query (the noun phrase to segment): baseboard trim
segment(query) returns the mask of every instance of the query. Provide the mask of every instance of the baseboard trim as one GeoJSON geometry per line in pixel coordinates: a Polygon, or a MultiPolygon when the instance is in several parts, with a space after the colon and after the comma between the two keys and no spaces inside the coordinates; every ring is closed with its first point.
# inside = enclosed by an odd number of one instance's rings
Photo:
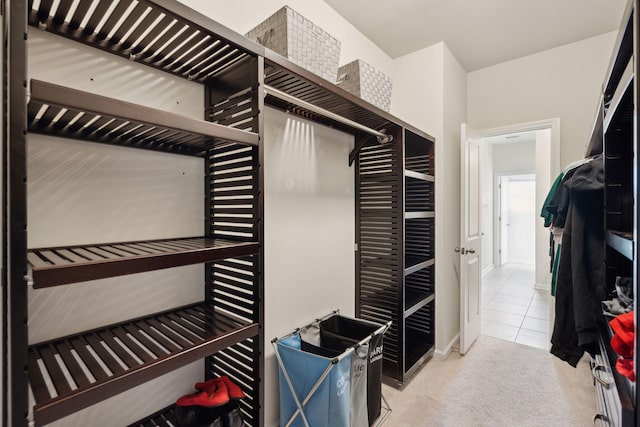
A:
{"type": "Polygon", "coordinates": [[[495,266],[492,264],[488,266],[483,270],[482,269],[481,276],[487,275],[486,274],[488,273],[494,269],[495,269],[495,266]]]}
{"type": "Polygon", "coordinates": [[[539,290],[551,291],[551,287],[550,284],[542,283],[535,283],[534,288],[534,289],[539,290]]]}
{"type": "Polygon", "coordinates": [[[434,358],[441,360],[447,359],[452,352],[452,350],[456,345],[459,341],[460,335],[459,332],[448,344],[445,348],[444,350],[440,350],[436,349],[434,352],[434,358]]]}

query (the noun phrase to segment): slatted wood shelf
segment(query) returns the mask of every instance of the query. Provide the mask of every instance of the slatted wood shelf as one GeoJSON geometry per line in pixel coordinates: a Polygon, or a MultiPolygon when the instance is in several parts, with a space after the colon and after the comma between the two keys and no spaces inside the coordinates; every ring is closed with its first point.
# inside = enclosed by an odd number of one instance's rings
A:
{"type": "Polygon", "coordinates": [[[612,124],[618,122],[631,122],[633,115],[633,81],[634,77],[633,68],[633,59],[630,59],[626,66],[622,75],[609,102],[605,113],[603,127],[605,135],[608,132],[612,124]]]}
{"type": "Polygon", "coordinates": [[[29,346],[29,377],[32,391],[36,401],[34,416],[37,425],[47,424],[77,411],[230,346],[257,335],[259,331],[259,325],[245,322],[238,318],[215,309],[206,308],[204,304],[196,304],[75,335],[29,346]]]}
{"type": "Polygon", "coordinates": [[[612,231],[607,231],[606,236],[606,240],[607,244],[629,260],[633,261],[634,258],[633,253],[633,234],[631,233],[616,232],[612,231]]]}
{"type": "Polygon", "coordinates": [[[409,220],[410,219],[420,219],[431,218],[435,218],[435,212],[431,211],[427,211],[423,212],[405,212],[405,219],[409,220]]]}
{"type": "Polygon", "coordinates": [[[248,57],[262,54],[264,49],[251,41],[176,1],[164,0],[107,0],[79,1],[74,10],[72,0],[61,0],[54,10],[54,0],[41,0],[36,6],[36,2],[29,1],[28,20],[31,25],[151,67],[159,69],[190,80],[201,82],[224,71],[248,57]]]}
{"type": "Polygon", "coordinates": [[[405,177],[424,181],[431,182],[435,182],[435,177],[432,175],[427,174],[410,170],[405,170],[405,177]]]}
{"type": "Polygon", "coordinates": [[[178,424],[175,417],[174,412],[175,405],[171,405],[155,413],[144,419],[134,422],[127,427],[152,427],[150,426],[159,427],[176,427],[178,424]]]}
{"type": "Polygon", "coordinates": [[[226,240],[195,237],[187,238],[91,245],[30,249],[27,256],[35,288],[41,288],[149,271],[254,254],[260,250],[257,242],[235,242],[226,240]]]}
{"type": "Polygon", "coordinates": [[[406,289],[405,292],[405,312],[404,314],[405,318],[412,315],[427,304],[435,300],[435,294],[426,294],[406,289]]]}
{"type": "MultiPolygon", "coordinates": [[[[265,49],[265,84],[289,95],[307,102],[365,126],[379,130],[388,129],[395,124],[410,128],[416,133],[429,140],[434,141],[433,137],[417,129],[388,113],[337,86],[333,82],[329,82],[283,57],[269,49],[265,49]]],[[[344,124],[269,95],[265,99],[265,103],[273,107],[299,115],[310,120],[352,133],[357,133],[358,131],[344,124]]]]}
{"type": "Polygon", "coordinates": [[[31,80],[31,96],[28,108],[29,131],[62,137],[184,154],[202,156],[208,148],[219,142],[232,141],[257,146],[259,137],[254,133],[184,116],[153,108],[138,105],[37,80],[31,80]]]}
{"type": "Polygon", "coordinates": [[[435,259],[431,259],[425,260],[420,258],[414,257],[405,257],[405,270],[404,275],[406,276],[422,269],[426,268],[435,264],[435,259]]]}

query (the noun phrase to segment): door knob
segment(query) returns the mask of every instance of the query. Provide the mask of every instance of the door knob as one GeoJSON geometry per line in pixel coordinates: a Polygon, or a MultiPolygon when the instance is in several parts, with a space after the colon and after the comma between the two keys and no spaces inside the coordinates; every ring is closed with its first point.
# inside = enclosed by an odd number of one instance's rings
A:
{"type": "Polygon", "coordinates": [[[466,252],[465,248],[456,247],[454,250],[454,252],[462,254],[465,254],[466,252]]]}
{"type": "Polygon", "coordinates": [[[473,249],[467,249],[466,252],[470,254],[474,254],[475,252],[475,250],[473,249]]]}

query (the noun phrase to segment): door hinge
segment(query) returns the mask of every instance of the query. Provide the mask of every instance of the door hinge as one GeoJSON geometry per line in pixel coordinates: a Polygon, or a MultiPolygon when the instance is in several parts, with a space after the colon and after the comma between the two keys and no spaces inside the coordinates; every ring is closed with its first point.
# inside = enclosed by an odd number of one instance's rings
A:
{"type": "Polygon", "coordinates": [[[358,243],[354,243],[354,251],[357,252],[358,250],[358,243]]]}

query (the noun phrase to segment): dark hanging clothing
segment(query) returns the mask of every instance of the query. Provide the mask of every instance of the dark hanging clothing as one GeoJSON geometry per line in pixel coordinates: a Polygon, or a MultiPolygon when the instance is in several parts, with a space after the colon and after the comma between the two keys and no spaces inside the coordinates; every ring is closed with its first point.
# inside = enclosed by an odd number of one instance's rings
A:
{"type": "Polygon", "coordinates": [[[603,199],[604,178],[602,157],[599,157],[576,168],[573,174],[566,174],[562,185],[567,191],[568,200],[566,218],[562,240],[562,250],[558,267],[555,308],[556,314],[551,342],[551,353],[575,367],[585,351],[593,355],[597,353],[598,325],[601,314],[601,301],[607,298],[604,283],[604,226],[603,199]]]}

